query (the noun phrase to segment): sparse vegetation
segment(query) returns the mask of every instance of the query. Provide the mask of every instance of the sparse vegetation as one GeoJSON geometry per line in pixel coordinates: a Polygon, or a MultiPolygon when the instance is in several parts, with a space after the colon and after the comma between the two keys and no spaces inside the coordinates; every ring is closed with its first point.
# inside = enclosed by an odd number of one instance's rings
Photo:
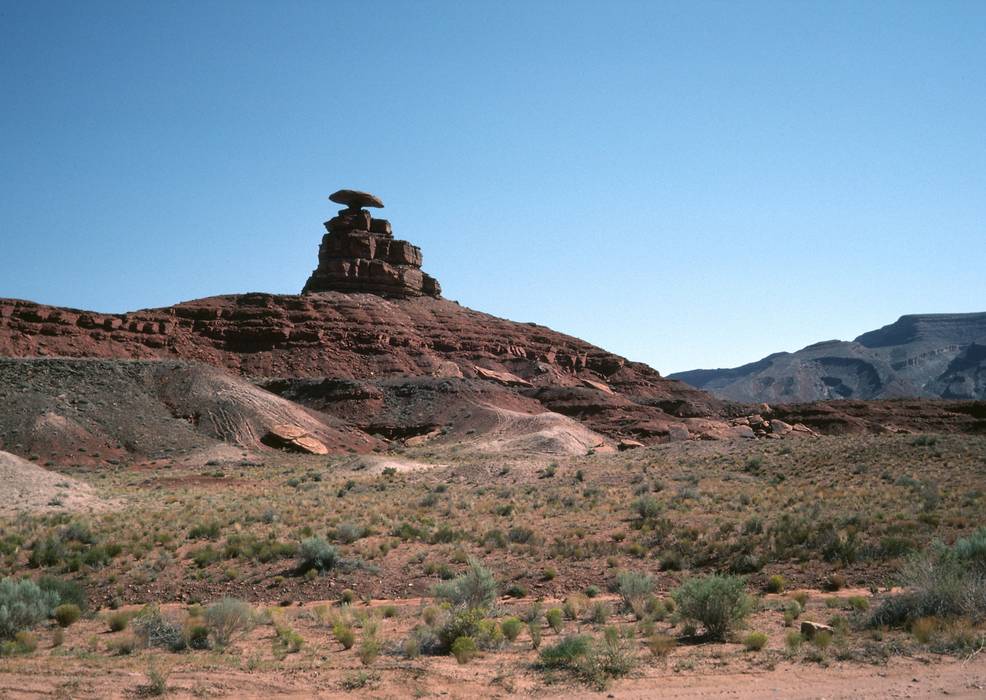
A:
{"type": "Polygon", "coordinates": [[[697,621],[704,626],[709,637],[713,639],[724,640],[729,633],[741,624],[752,608],[752,601],[746,593],[744,580],[739,577],[713,574],[708,576],[691,578],[685,581],[672,595],[680,614],[684,619],[697,621]]]}

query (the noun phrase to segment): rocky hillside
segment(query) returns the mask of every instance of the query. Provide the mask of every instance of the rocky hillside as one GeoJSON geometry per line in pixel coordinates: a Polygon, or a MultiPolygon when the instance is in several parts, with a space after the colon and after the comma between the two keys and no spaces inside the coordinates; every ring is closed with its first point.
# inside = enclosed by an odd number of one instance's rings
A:
{"type": "Polygon", "coordinates": [[[632,362],[577,339],[534,324],[512,322],[465,308],[454,302],[429,296],[389,298],[375,294],[328,291],[303,295],[251,294],[215,297],[125,314],[106,314],[47,306],[20,300],[0,300],[0,356],[191,360],[225,369],[252,380],[268,382],[275,391],[288,392],[288,383],[270,380],[317,380],[320,410],[333,403],[361,413],[369,425],[382,420],[402,429],[394,416],[375,418],[372,397],[382,396],[392,389],[373,385],[381,380],[420,378],[404,390],[428,392],[421,384],[444,381],[446,386],[464,386],[447,380],[470,380],[468,392],[475,393],[474,384],[488,385],[522,398],[528,412],[537,407],[577,418],[593,430],[612,437],[630,436],[649,441],[714,433],[723,429],[716,419],[739,410],[681,382],[665,379],[648,366],[632,362]],[[353,396],[365,396],[358,408],[353,408],[353,396]]]}
{"type": "Polygon", "coordinates": [[[693,370],[669,376],[726,399],[745,402],[806,402],[830,399],[879,399],[909,397],[956,399],[986,399],[986,313],[907,315],[890,325],[864,334],[852,341],[828,341],[815,344],[793,353],[784,352],[773,354],[757,362],[731,369],[693,370]]]}

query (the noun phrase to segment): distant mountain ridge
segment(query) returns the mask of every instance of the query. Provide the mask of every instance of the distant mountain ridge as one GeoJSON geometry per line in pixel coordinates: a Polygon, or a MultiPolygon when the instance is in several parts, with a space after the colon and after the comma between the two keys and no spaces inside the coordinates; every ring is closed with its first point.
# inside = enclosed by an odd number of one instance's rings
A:
{"type": "Polygon", "coordinates": [[[919,314],[902,316],[896,322],[861,335],[852,341],[829,340],[813,344],[793,353],[779,352],[740,367],[724,369],[699,369],[668,375],[722,398],[744,402],[806,402],[831,399],[876,399],[922,397],[953,399],[986,399],[986,312],[956,314],[919,314]]]}

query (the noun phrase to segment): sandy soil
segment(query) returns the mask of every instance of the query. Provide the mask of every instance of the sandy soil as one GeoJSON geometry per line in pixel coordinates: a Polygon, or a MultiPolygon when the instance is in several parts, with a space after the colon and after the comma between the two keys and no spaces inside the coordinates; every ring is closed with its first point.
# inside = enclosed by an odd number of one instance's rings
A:
{"type": "Polygon", "coordinates": [[[95,495],[94,490],[87,484],[78,480],[46,469],[36,464],[0,450],[0,490],[4,497],[0,500],[0,516],[7,516],[22,512],[62,512],[66,511],[93,512],[105,508],[107,503],[95,495]]]}

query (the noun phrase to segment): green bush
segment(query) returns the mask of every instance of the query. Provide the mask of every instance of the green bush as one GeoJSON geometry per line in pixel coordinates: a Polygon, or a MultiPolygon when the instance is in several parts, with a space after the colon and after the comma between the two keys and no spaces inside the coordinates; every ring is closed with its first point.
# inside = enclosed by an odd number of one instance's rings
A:
{"type": "Polygon", "coordinates": [[[587,635],[570,635],[540,652],[540,663],[543,668],[551,670],[563,669],[571,671],[582,681],[598,689],[604,689],[612,678],[620,677],[629,673],[635,662],[630,646],[621,638],[615,626],[606,629],[602,640],[595,640],[587,635]]]}
{"type": "Polygon", "coordinates": [[[43,591],[49,591],[57,594],[60,603],[69,603],[74,604],[79,607],[80,611],[84,614],[88,609],[88,603],[87,594],[84,588],[79,584],[74,581],[60,578],[49,575],[44,575],[39,578],[37,582],[39,588],[43,591]]]}
{"type": "Polygon", "coordinates": [[[951,618],[964,617],[975,620],[986,616],[986,528],[981,528],[969,537],[958,541],[950,548],[937,541],[926,550],[909,557],[903,568],[900,582],[909,591],[887,599],[870,615],[869,624],[874,627],[903,625],[924,617],[951,618]]]}
{"type": "Polygon", "coordinates": [[[474,639],[480,635],[480,624],[483,620],[484,614],[482,610],[476,609],[461,608],[450,611],[436,630],[437,647],[433,650],[439,653],[447,653],[456,639],[460,637],[469,637],[474,639]]]}
{"type": "Polygon", "coordinates": [[[656,518],[661,512],[661,503],[651,495],[645,495],[638,498],[633,502],[632,507],[637,514],[641,521],[647,521],[656,518]]]}
{"type": "Polygon", "coordinates": [[[544,649],[540,653],[540,662],[546,668],[562,668],[571,666],[580,658],[588,654],[592,646],[592,638],[588,635],[568,635],[553,645],[544,649]]]}
{"type": "Polygon", "coordinates": [[[300,559],[299,569],[303,572],[314,570],[321,572],[331,569],[339,562],[338,550],[323,539],[318,537],[311,537],[302,541],[298,551],[298,555],[300,559]]]}
{"type": "Polygon", "coordinates": [[[0,581],[0,639],[13,639],[18,632],[29,629],[47,618],[59,602],[57,593],[43,590],[35,583],[28,579],[16,580],[12,578],[5,578],[0,581]]]}
{"type": "Polygon", "coordinates": [[[560,634],[562,629],[565,625],[565,616],[561,608],[549,608],[547,612],[544,615],[544,619],[555,634],[560,634]]]}
{"type": "Polygon", "coordinates": [[[766,587],[767,592],[770,593],[777,594],[783,592],[786,584],[784,577],[780,575],[772,575],[768,580],[766,587]]]}
{"type": "Polygon", "coordinates": [[[225,598],[207,607],[204,614],[204,622],[212,636],[216,646],[221,649],[227,646],[237,636],[245,634],[253,627],[254,621],[253,608],[243,601],[233,598],[225,598]]]}
{"type": "Polygon", "coordinates": [[[488,610],[496,600],[497,594],[497,585],[491,572],[478,561],[470,558],[467,571],[461,575],[447,582],[437,584],[432,588],[432,593],[435,597],[449,602],[456,606],[479,610],[488,610]]]}
{"type": "Polygon", "coordinates": [[[716,640],[722,640],[746,618],[752,607],[752,601],[745,591],[745,582],[741,577],[714,574],[689,579],[673,592],[672,597],[682,617],[687,620],[695,620],[704,626],[709,637],[716,640]]]}
{"type": "Polygon", "coordinates": [[[371,665],[376,659],[380,652],[381,644],[377,636],[377,629],[375,623],[364,627],[361,643],[358,653],[361,663],[366,666],[371,665]]]}
{"type": "Polygon", "coordinates": [[[768,639],[767,634],[760,632],[753,632],[743,637],[743,646],[749,651],[759,651],[766,646],[768,639]]]}
{"type": "Polygon", "coordinates": [[[58,605],[54,610],[53,614],[56,621],[61,628],[66,628],[78,621],[81,616],[81,611],[77,605],[70,603],[58,605]]]}
{"type": "Polygon", "coordinates": [[[500,622],[501,629],[505,637],[508,641],[513,642],[516,640],[523,628],[523,622],[516,617],[508,617],[500,622]]]}
{"type": "Polygon", "coordinates": [[[334,638],[347,650],[351,648],[355,642],[355,634],[351,626],[342,620],[338,620],[333,625],[332,629],[334,638]]]}
{"type": "Polygon", "coordinates": [[[130,613],[123,611],[118,611],[111,614],[107,617],[107,625],[110,632],[117,632],[125,630],[129,624],[131,617],[130,613]]]}
{"type": "Polygon", "coordinates": [[[451,646],[451,651],[459,664],[465,664],[472,660],[476,656],[478,652],[476,644],[473,638],[466,636],[460,636],[454,640],[451,646]]]}
{"type": "Polygon", "coordinates": [[[654,581],[651,576],[643,573],[628,571],[619,574],[617,578],[617,588],[626,609],[634,613],[638,619],[642,618],[645,612],[647,604],[652,595],[654,587],[654,581]]]}

